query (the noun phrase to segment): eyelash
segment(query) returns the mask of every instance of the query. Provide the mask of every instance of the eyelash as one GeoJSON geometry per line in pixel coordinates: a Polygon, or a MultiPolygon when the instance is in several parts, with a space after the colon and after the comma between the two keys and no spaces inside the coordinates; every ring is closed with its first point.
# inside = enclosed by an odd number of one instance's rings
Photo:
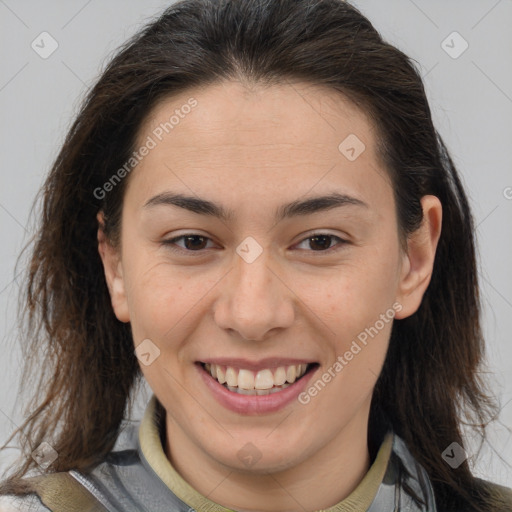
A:
{"type": "MultiPolygon", "coordinates": [[[[209,241],[212,240],[208,237],[197,233],[187,233],[168,240],[163,240],[161,243],[174,252],[184,254],[182,253],[187,253],[191,255],[195,253],[199,256],[203,254],[206,249],[202,249],[195,251],[186,249],[175,245],[176,241],[189,237],[199,237],[209,241]]],[[[342,246],[350,243],[346,240],[333,234],[318,232],[319,233],[314,233],[301,240],[297,245],[315,237],[324,236],[339,240],[338,247],[333,249],[332,246],[325,250],[313,251],[308,251],[306,252],[323,253],[331,253],[340,250],[342,246]]]]}

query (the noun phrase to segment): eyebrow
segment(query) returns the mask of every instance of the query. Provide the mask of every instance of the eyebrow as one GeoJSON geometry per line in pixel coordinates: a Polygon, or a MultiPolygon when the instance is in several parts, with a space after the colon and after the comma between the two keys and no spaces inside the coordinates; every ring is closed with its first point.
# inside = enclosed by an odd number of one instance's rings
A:
{"type": "MultiPolygon", "coordinates": [[[[311,214],[345,206],[357,206],[365,208],[370,208],[367,204],[361,200],[349,195],[334,192],[328,195],[320,196],[307,199],[301,201],[297,200],[279,207],[275,214],[275,220],[278,222],[284,219],[311,214]]],[[[144,204],[144,208],[149,208],[161,205],[176,206],[197,214],[215,217],[227,222],[231,221],[234,217],[234,212],[225,208],[221,205],[211,201],[197,197],[169,192],[164,192],[153,197],[144,204]]]]}

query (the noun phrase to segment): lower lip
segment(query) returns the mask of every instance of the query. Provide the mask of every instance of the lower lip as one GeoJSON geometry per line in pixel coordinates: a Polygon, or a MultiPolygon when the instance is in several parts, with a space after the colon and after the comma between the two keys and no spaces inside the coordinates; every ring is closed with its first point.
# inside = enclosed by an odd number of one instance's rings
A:
{"type": "Polygon", "coordinates": [[[195,363],[204,382],[218,402],[228,409],[237,413],[249,415],[256,415],[275,412],[282,409],[287,405],[296,400],[299,394],[306,388],[307,384],[318,368],[309,371],[301,378],[292,384],[280,391],[265,395],[245,395],[230,391],[222,385],[207,372],[200,363],[195,363]]]}

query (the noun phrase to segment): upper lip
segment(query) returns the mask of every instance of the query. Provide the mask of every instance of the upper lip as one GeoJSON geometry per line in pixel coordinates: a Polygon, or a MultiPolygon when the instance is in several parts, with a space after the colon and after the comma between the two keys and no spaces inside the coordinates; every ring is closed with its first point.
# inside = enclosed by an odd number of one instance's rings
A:
{"type": "Polygon", "coordinates": [[[264,369],[276,368],[282,366],[289,366],[303,364],[314,364],[315,361],[304,359],[292,358],[272,357],[266,358],[256,361],[240,358],[219,357],[217,358],[209,358],[199,361],[201,363],[205,363],[214,364],[222,366],[228,366],[255,371],[258,371],[264,369]]]}

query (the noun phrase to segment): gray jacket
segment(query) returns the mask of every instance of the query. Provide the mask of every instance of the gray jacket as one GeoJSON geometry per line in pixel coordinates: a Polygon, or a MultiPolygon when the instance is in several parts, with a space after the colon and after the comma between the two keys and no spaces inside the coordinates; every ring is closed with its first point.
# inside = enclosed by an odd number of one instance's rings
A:
{"type": "MultiPolygon", "coordinates": [[[[72,470],[65,474],[76,490],[87,491],[94,497],[89,507],[73,508],[73,510],[96,512],[194,512],[194,510],[178,498],[162,481],[153,470],[144,456],[139,443],[137,423],[131,423],[122,431],[113,449],[104,461],[96,467],[91,473],[85,474],[72,470]]],[[[414,459],[402,439],[393,434],[392,450],[383,481],[380,486],[368,512],[437,512],[432,487],[426,472],[414,459]]],[[[61,510],[71,511],[70,505],[65,503],[67,497],[60,498],[58,503],[49,504],[46,499],[47,507],[42,505],[37,496],[18,498],[18,503],[22,508],[2,508],[2,500],[0,500],[0,511],[16,510],[51,511],[57,512],[61,510]],[[33,504],[36,508],[28,508],[29,503],[33,504]]],[[[207,512],[217,512],[214,507],[207,512]]]]}

